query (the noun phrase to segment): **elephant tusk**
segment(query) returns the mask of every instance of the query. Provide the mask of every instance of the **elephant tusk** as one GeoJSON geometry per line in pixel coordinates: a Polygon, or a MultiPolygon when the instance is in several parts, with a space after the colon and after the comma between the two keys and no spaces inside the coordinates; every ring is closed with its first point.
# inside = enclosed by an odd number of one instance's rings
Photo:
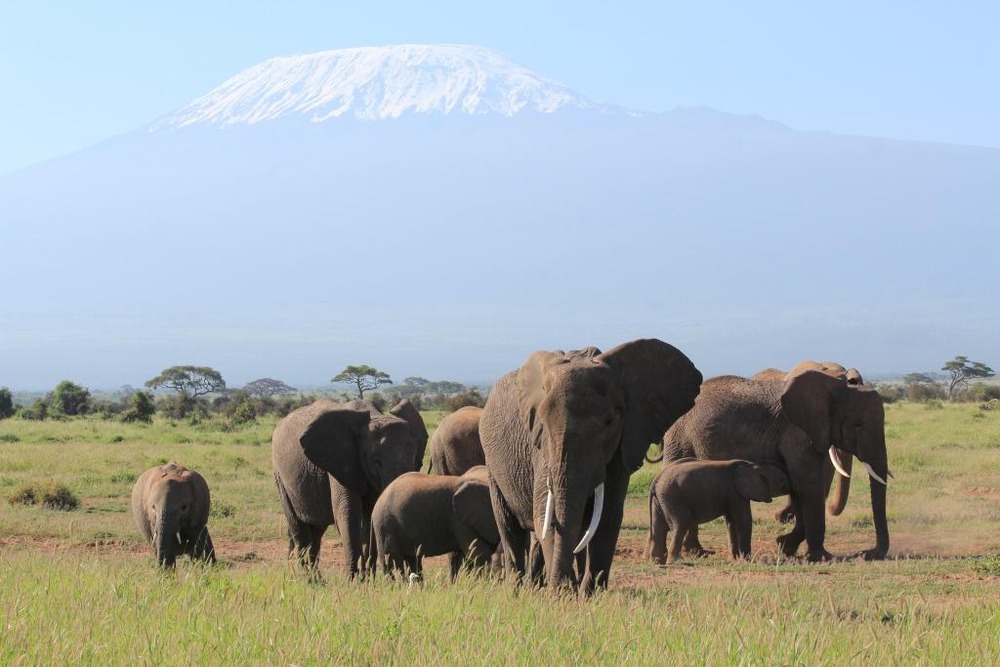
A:
{"type": "Polygon", "coordinates": [[[542,530],[540,539],[544,541],[550,526],[554,510],[553,503],[553,494],[550,488],[548,488],[546,503],[543,518],[542,530]]]}
{"type": "Polygon", "coordinates": [[[181,544],[183,544],[183,540],[181,535],[178,531],[176,534],[177,542],[181,544]]]}
{"type": "Polygon", "coordinates": [[[574,550],[574,554],[579,553],[585,549],[594,536],[601,518],[604,501],[604,484],[603,482],[596,487],[594,494],[594,502],[592,515],[590,523],[583,537],[580,542],[574,550]]]}
{"type": "Polygon", "coordinates": [[[871,466],[867,463],[862,461],[862,463],[865,468],[870,476],[875,480],[881,483],[882,485],[887,486],[887,482],[885,480],[875,473],[871,466]]]}
{"type": "Polygon", "coordinates": [[[850,478],[850,474],[844,470],[837,454],[835,450],[835,447],[831,445],[829,449],[829,455],[834,467],[840,475],[846,478],[850,478]]]}

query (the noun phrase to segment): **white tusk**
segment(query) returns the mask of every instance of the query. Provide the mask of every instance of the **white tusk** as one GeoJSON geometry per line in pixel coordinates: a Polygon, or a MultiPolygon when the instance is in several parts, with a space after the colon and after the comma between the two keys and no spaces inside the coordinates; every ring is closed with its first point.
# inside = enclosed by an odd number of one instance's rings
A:
{"type": "Polygon", "coordinates": [[[183,542],[181,535],[178,531],[176,534],[177,542],[180,544],[184,543],[183,542]]]}
{"type": "Polygon", "coordinates": [[[870,476],[875,480],[881,483],[882,485],[887,486],[887,482],[875,473],[871,466],[867,462],[862,461],[862,463],[865,468],[870,476]]]}
{"type": "Polygon", "coordinates": [[[596,487],[594,494],[594,502],[592,515],[590,523],[583,537],[580,542],[574,550],[574,554],[579,553],[586,548],[596,532],[602,514],[604,499],[604,484],[603,482],[596,487]]]}
{"type": "Polygon", "coordinates": [[[838,456],[835,451],[835,447],[831,446],[828,451],[829,451],[829,455],[833,465],[839,474],[846,478],[850,478],[850,474],[845,471],[842,466],[838,456]]]}
{"type": "Polygon", "coordinates": [[[540,539],[544,540],[549,529],[554,510],[553,503],[553,494],[550,488],[548,489],[546,503],[544,512],[542,530],[540,539]]]}

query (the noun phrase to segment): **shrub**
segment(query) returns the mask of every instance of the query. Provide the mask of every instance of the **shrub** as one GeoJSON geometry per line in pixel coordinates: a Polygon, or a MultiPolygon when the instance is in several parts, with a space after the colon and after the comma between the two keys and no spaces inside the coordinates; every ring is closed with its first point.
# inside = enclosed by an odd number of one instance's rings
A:
{"type": "Polygon", "coordinates": [[[121,416],[123,422],[137,422],[152,423],[152,418],[156,411],[156,407],[152,395],[146,392],[138,391],[132,394],[129,400],[129,406],[121,416]]]}
{"type": "Polygon", "coordinates": [[[9,433],[0,434],[0,443],[8,443],[13,444],[21,441],[17,434],[9,433]]]}
{"type": "Polygon", "coordinates": [[[463,407],[469,406],[482,407],[485,405],[485,398],[474,388],[470,388],[446,399],[445,404],[446,409],[453,412],[463,407]]]}
{"type": "Polygon", "coordinates": [[[890,404],[902,399],[906,396],[906,391],[903,386],[895,384],[876,384],[874,387],[885,403],[890,404]]]}
{"type": "Polygon", "coordinates": [[[86,414],[90,408],[91,395],[89,390],[68,380],[63,380],[53,389],[51,404],[51,410],[61,415],[72,416],[86,414]]]}
{"type": "Polygon", "coordinates": [[[946,394],[945,390],[941,385],[934,383],[912,383],[907,386],[906,395],[907,399],[914,402],[919,402],[940,401],[946,399],[946,394]]]}
{"type": "Polygon", "coordinates": [[[79,500],[68,487],[58,484],[50,483],[39,488],[29,484],[23,484],[8,497],[10,504],[34,505],[39,504],[44,508],[65,511],[75,510],[79,505],[79,500]]]}
{"type": "Polygon", "coordinates": [[[43,421],[49,416],[49,401],[45,398],[38,398],[31,406],[22,408],[17,411],[17,416],[22,419],[32,421],[43,421]]]}
{"type": "Polygon", "coordinates": [[[192,418],[197,419],[208,416],[208,411],[203,401],[185,393],[179,393],[163,397],[156,406],[156,409],[167,417],[178,419],[192,418]]]}
{"type": "Polygon", "coordinates": [[[0,387],[0,419],[8,418],[14,415],[14,411],[13,396],[8,387],[0,387]]]}

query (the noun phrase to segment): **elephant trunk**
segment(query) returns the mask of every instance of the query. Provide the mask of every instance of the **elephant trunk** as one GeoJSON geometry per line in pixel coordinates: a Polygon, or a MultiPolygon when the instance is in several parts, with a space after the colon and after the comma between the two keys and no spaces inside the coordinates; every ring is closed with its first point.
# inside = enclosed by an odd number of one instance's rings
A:
{"type": "Polygon", "coordinates": [[[852,470],[853,458],[850,453],[840,451],[831,446],[830,455],[837,472],[834,476],[834,494],[827,506],[828,512],[834,516],[840,515],[845,508],[848,499],[851,483],[850,475],[852,470]]]}
{"type": "Polygon", "coordinates": [[[873,520],[876,532],[876,547],[867,553],[868,557],[875,558],[885,558],[889,548],[889,536],[887,524],[886,507],[887,486],[871,479],[870,490],[873,516],[873,520]]]}
{"type": "Polygon", "coordinates": [[[154,545],[158,562],[162,567],[171,568],[175,565],[178,546],[178,519],[172,514],[165,512],[158,517],[154,531],[154,545]]]}
{"type": "MultiPolygon", "coordinates": [[[[554,471],[550,479],[552,496],[551,519],[549,530],[553,535],[551,563],[547,564],[549,585],[554,588],[575,587],[578,583],[573,570],[575,559],[575,551],[579,545],[586,506],[588,502],[590,489],[586,489],[586,484],[577,482],[569,478],[564,470],[554,471]]],[[[572,478],[579,477],[574,474],[572,478]]]]}

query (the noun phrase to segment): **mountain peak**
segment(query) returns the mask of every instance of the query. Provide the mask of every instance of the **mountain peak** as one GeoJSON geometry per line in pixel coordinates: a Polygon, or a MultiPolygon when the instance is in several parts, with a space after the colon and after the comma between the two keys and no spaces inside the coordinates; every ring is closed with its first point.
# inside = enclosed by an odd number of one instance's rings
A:
{"type": "Polygon", "coordinates": [[[588,109],[606,113],[616,108],[597,104],[564,86],[512,62],[488,48],[453,44],[427,45],[410,44],[379,47],[360,47],[273,58],[243,71],[202,96],[153,124],[150,129],[206,124],[222,127],[257,123],[295,116],[315,123],[342,117],[377,120],[424,113],[496,114],[510,117],[526,111],[549,113],[565,108],[588,109]]]}

